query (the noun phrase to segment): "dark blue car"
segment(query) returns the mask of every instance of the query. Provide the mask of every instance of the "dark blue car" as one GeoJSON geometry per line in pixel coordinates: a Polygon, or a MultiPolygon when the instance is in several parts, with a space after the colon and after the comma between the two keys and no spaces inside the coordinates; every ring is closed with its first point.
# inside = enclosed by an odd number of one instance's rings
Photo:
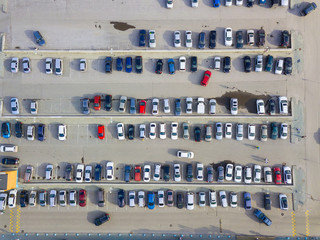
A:
{"type": "Polygon", "coordinates": [[[180,116],[181,114],[181,100],[180,99],[176,99],[175,104],[175,115],[180,116]]]}
{"type": "Polygon", "coordinates": [[[101,177],[102,165],[98,164],[95,166],[94,175],[94,180],[96,181],[100,181],[101,179],[101,177]]]}
{"type": "Polygon", "coordinates": [[[118,59],[117,57],[116,64],[116,70],[118,71],[122,71],[123,69],[123,59],[119,57],[118,59]]]}
{"type": "Polygon", "coordinates": [[[218,8],[220,5],[220,0],[213,0],[213,6],[214,8],[218,8]]]}
{"type": "Polygon", "coordinates": [[[106,59],[105,64],[106,62],[105,69],[106,73],[112,73],[112,58],[110,57],[106,57],[106,59]]]}
{"type": "Polygon", "coordinates": [[[126,71],[127,73],[131,73],[132,71],[132,57],[127,57],[126,60],[126,67],[125,65],[126,71]]]}
{"type": "Polygon", "coordinates": [[[168,64],[169,72],[170,74],[174,74],[175,72],[174,60],[172,59],[168,59],[168,64]]]}
{"type": "Polygon", "coordinates": [[[39,31],[34,31],[33,33],[36,40],[36,43],[40,45],[41,46],[45,45],[45,41],[43,37],[42,36],[39,31]]]}
{"type": "Polygon", "coordinates": [[[139,46],[141,47],[145,47],[146,45],[146,30],[140,30],[139,35],[139,46]]]}
{"type": "Polygon", "coordinates": [[[154,209],[155,205],[155,194],[152,192],[148,192],[148,207],[150,210],[154,209]]]}
{"type": "Polygon", "coordinates": [[[10,138],[11,135],[10,124],[9,122],[6,122],[2,123],[2,136],[5,138],[10,138]]]}
{"type": "Polygon", "coordinates": [[[40,124],[38,127],[38,140],[40,141],[44,141],[45,139],[45,126],[44,124],[40,124]]]}

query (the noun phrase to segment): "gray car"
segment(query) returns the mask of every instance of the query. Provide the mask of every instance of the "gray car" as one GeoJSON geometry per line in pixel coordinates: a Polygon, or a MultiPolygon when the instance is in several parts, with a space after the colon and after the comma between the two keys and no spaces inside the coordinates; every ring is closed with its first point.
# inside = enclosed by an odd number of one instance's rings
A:
{"type": "Polygon", "coordinates": [[[72,181],[73,177],[73,165],[68,163],[66,166],[65,173],[65,179],[68,181],[72,181]]]}
{"type": "Polygon", "coordinates": [[[98,191],[98,206],[100,207],[104,207],[105,205],[105,194],[104,189],[100,188],[98,191]]]}
{"type": "Polygon", "coordinates": [[[90,101],[89,98],[85,98],[82,100],[83,114],[89,114],[90,112],[89,105],[90,101]]]}
{"type": "Polygon", "coordinates": [[[184,123],[182,124],[183,134],[183,138],[185,139],[189,139],[189,127],[188,123],[184,123]]]}
{"type": "Polygon", "coordinates": [[[130,114],[136,114],[136,99],[135,98],[131,98],[130,101],[130,114]]]}
{"type": "Polygon", "coordinates": [[[219,182],[223,182],[224,180],[224,167],[223,166],[219,166],[217,169],[218,173],[218,177],[217,181],[219,182]]]}
{"type": "Polygon", "coordinates": [[[213,167],[212,166],[208,166],[207,169],[207,182],[213,182],[213,167]]]}

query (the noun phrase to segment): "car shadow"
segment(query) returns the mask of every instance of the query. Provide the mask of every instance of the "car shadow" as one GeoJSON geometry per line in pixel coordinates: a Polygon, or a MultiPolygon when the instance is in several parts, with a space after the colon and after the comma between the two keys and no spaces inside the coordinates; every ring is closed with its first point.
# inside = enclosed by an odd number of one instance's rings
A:
{"type": "MultiPolygon", "coordinates": [[[[129,35],[129,41],[131,42],[131,46],[138,47],[140,48],[138,49],[144,49],[147,47],[139,47],[139,36],[140,30],[143,30],[141,29],[134,29],[134,31],[133,29],[129,35]]],[[[148,45],[147,38],[146,36],[146,46],[148,45]]]]}
{"type": "MultiPolygon", "coordinates": [[[[80,66],[79,68],[80,64],[80,58],[76,59],[74,59],[70,61],[70,68],[76,71],[80,71],[80,66]]],[[[87,60],[87,64],[88,66],[88,62],[87,60]]]]}
{"type": "MultiPolygon", "coordinates": [[[[165,49],[169,49],[170,47],[174,47],[174,31],[164,31],[163,36],[162,36],[166,43],[167,43],[167,48],[165,49]]],[[[181,36],[182,36],[181,32],[179,29],[181,36]]]]}
{"type": "Polygon", "coordinates": [[[294,15],[297,16],[304,17],[301,15],[301,11],[310,3],[306,2],[302,2],[299,4],[295,4],[292,8],[288,8],[288,11],[289,13],[294,15]]]}
{"type": "Polygon", "coordinates": [[[204,0],[202,1],[204,5],[211,7],[213,7],[213,1],[211,0],[204,0]]]}
{"type": "Polygon", "coordinates": [[[224,34],[225,28],[219,27],[218,27],[215,29],[217,33],[216,40],[217,44],[219,44],[223,46],[225,45],[224,38],[224,34]]]}
{"type": "Polygon", "coordinates": [[[266,39],[270,45],[279,47],[280,45],[281,40],[281,36],[282,30],[276,30],[278,29],[274,30],[271,33],[267,34],[266,39]]]}
{"type": "MultiPolygon", "coordinates": [[[[6,58],[4,61],[4,69],[8,71],[9,72],[11,72],[11,64],[12,58],[6,58]]],[[[18,74],[21,68],[21,63],[20,65],[21,60],[19,58],[19,66],[18,73],[10,73],[13,74],[18,74]]],[[[23,70],[22,71],[23,73],[23,70]]]]}
{"type": "Polygon", "coordinates": [[[33,35],[34,30],[25,30],[24,32],[27,37],[37,46],[37,48],[41,46],[37,45],[36,44],[34,34],[33,35]]]}
{"type": "Polygon", "coordinates": [[[91,69],[95,70],[102,73],[105,73],[105,58],[107,57],[99,57],[98,59],[94,59],[91,63],[91,69]]]}

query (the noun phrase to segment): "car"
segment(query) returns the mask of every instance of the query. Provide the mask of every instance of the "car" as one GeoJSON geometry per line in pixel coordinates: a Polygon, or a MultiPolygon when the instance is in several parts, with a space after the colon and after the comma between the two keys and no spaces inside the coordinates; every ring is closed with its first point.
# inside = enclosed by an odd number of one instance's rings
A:
{"type": "Polygon", "coordinates": [[[264,179],[266,183],[272,183],[272,172],[270,167],[264,167],[264,179]]]}
{"type": "Polygon", "coordinates": [[[157,115],[159,112],[158,108],[159,110],[159,100],[158,98],[154,98],[152,101],[152,113],[153,115],[157,115]]]}
{"type": "Polygon", "coordinates": [[[209,82],[211,75],[211,71],[207,70],[204,72],[204,74],[200,84],[203,86],[207,86],[209,82]]]}
{"type": "Polygon", "coordinates": [[[217,207],[217,205],[216,192],[212,190],[213,191],[209,191],[209,206],[213,208],[216,207],[217,207]]]}
{"type": "Polygon", "coordinates": [[[94,105],[94,110],[99,111],[101,108],[101,96],[100,95],[96,95],[94,98],[94,103],[93,107],[94,105]]]}
{"type": "Polygon", "coordinates": [[[29,206],[31,207],[35,207],[37,203],[37,191],[33,190],[30,192],[29,199],[29,206]]]}
{"type": "Polygon", "coordinates": [[[143,29],[139,31],[139,47],[145,47],[146,45],[146,30],[143,29]]]}
{"type": "Polygon", "coordinates": [[[129,110],[130,114],[136,114],[136,99],[134,98],[130,98],[130,106],[129,110]]]}
{"type": "Polygon", "coordinates": [[[236,208],[237,206],[237,193],[233,192],[231,192],[230,195],[230,205],[232,208],[236,208]]]}
{"type": "Polygon", "coordinates": [[[292,184],[292,176],[290,167],[286,166],[283,166],[282,169],[283,176],[283,180],[285,184],[292,184]]]}
{"type": "Polygon", "coordinates": [[[178,209],[182,209],[184,206],[185,205],[184,200],[184,194],[182,192],[178,192],[177,195],[176,201],[176,205],[178,209]]]}
{"type": "Polygon", "coordinates": [[[182,56],[179,58],[179,71],[185,71],[186,69],[186,57],[182,56]]]}
{"type": "Polygon", "coordinates": [[[17,57],[13,57],[11,61],[11,72],[13,73],[17,73],[19,69],[19,59],[17,57]]]}
{"type": "Polygon", "coordinates": [[[145,140],[146,136],[146,125],[142,124],[140,124],[139,129],[139,137],[141,140],[145,140]]]}
{"type": "Polygon", "coordinates": [[[159,128],[159,135],[160,139],[166,139],[166,124],[164,123],[160,123],[159,126],[160,130],[159,128]]]}
{"type": "Polygon", "coordinates": [[[192,105],[193,101],[192,97],[187,97],[186,100],[186,113],[188,114],[192,114],[192,105]]]}
{"type": "Polygon", "coordinates": [[[135,126],[131,124],[128,126],[128,138],[129,140],[133,140],[135,136],[135,126]]]}
{"type": "Polygon", "coordinates": [[[192,31],[189,30],[187,31],[186,32],[185,44],[187,48],[192,48],[192,31]]]}
{"type": "Polygon", "coordinates": [[[131,174],[131,166],[129,165],[125,165],[124,170],[124,180],[126,183],[130,182],[131,174]]]}
{"type": "Polygon", "coordinates": [[[141,181],[141,179],[142,169],[140,165],[136,165],[134,169],[134,180],[137,181],[141,181]]]}
{"type": "Polygon", "coordinates": [[[56,59],[55,60],[55,74],[58,75],[62,75],[63,73],[63,60],[58,58],[56,59]]]}
{"type": "Polygon", "coordinates": [[[231,181],[233,177],[233,164],[227,164],[225,170],[225,180],[227,181],[231,181]]]}
{"type": "Polygon", "coordinates": [[[243,48],[244,41],[243,38],[243,31],[240,30],[236,32],[236,48],[240,49],[243,48]]]}
{"type": "Polygon", "coordinates": [[[106,57],[105,62],[105,72],[108,73],[112,73],[112,60],[113,62],[112,57],[106,57]]]}
{"type": "Polygon", "coordinates": [[[181,47],[181,40],[180,31],[175,31],[174,34],[174,47],[178,48],[181,47]]]}
{"type": "MultiPolygon", "coordinates": [[[[268,0],[259,0],[259,5],[265,5],[267,1],[268,0]]],[[[273,0],[271,1],[274,2],[273,0]]]]}
{"type": "Polygon", "coordinates": [[[89,106],[90,102],[89,98],[86,98],[82,99],[82,106],[83,112],[82,110],[83,114],[89,114],[90,112],[89,106]]]}
{"type": "Polygon", "coordinates": [[[190,151],[177,151],[177,157],[180,158],[187,158],[191,159],[194,158],[194,153],[190,151]]]}
{"type": "Polygon", "coordinates": [[[15,208],[16,206],[17,191],[18,190],[14,189],[9,191],[8,200],[8,207],[11,208],[15,208]]]}
{"type": "Polygon", "coordinates": [[[104,189],[100,188],[98,190],[98,206],[100,207],[104,207],[105,205],[105,193],[104,189]]]}
{"type": "Polygon", "coordinates": [[[259,165],[254,165],[253,177],[253,181],[256,183],[260,183],[261,179],[261,173],[262,175],[261,170],[261,166],[259,165]]]}
{"type": "Polygon", "coordinates": [[[27,140],[33,141],[35,136],[35,126],[33,125],[28,125],[27,128],[27,140]]]}
{"type": "Polygon", "coordinates": [[[131,73],[132,71],[132,57],[126,57],[126,60],[125,69],[127,73],[131,73]]]}
{"type": "Polygon", "coordinates": [[[50,207],[55,207],[57,202],[57,191],[55,190],[50,190],[49,195],[49,200],[48,198],[49,204],[50,207]]]}
{"type": "Polygon", "coordinates": [[[114,180],[114,163],[112,161],[108,161],[106,165],[106,179],[109,180],[114,180]]]}
{"type": "Polygon", "coordinates": [[[2,125],[2,130],[1,128],[3,138],[10,138],[11,134],[11,124],[8,122],[3,122],[2,125]]]}
{"type": "Polygon", "coordinates": [[[200,127],[195,127],[194,130],[194,136],[195,142],[201,142],[201,131],[200,127]]]}
{"type": "Polygon", "coordinates": [[[65,177],[66,181],[72,181],[73,177],[73,170],[74,172],[73,167],[73,165],[69,163],[67,163],[65,170],[65,177]]]}
{"type": "Polygon", "coordinates": [[[315,2],[311,2],[313,3],[308,3],[305,7],[305,8],[301,10],[300,14],[302,15],[300,16],[305,16],[309,14],[317,8],[317,6],[315,2]]]}
{"type": "Polygon", "coordinates": [[[205,32],[201,32],[199,35],[198,48],[200,49],[204,49],[205,47],[205,32]]]}
{"type": "Polygon", "coordinates": [[[20,159],[19,161],[19,158],[6,157],[4,158],[3,158],[1,163],[4,165],[14,165],[11,167],[18,167],[20,159]]]}
{"type": "Polygon", "coordinates": [[[175,69],[174,60],[172,59],[168,59],[168,64],[169,74],[175,74],[175,69]]]}
{"type": "Polygon", "coordinates": [[[173,0],[166,0],[166,7],[169,9],[173,8],[173,0]]]}
{"type": "Polygon", "coordinates": [[[214,8],[218,8],[220,5],[220,0],[213,0],[213,6],[214,8]]]}
{"type": "Polygon", "coordinates": [[[171,125],[171,139],[173,140],[177,140],[178,138],[178,123],[176,122],[172,122],[171,125]]]}
{"type": "Polygon", "coordinates": [[[59,205],[63,207],[67,206],[66,205],[66,200],[67,202],[66,197],[66,190],[60,190],[59,193],[59,205]]]}
{"type": "Polygon", "coordinates": [[[238,99],[236,98],[231,98],[230,101],[230,110],[232,115],[237,115],[238,113],[238,99]]]}
{"type": "Polygon", "coordinates": [[[186,178],[187,182],[192,182],[193,180],[193,165],[191,164],[187,164],[186,171],[186,178]]]}
{"type": "Polygon", "coordinates": [[[192,56],[191,59],[191,66],[190,64],[191,68],[191,72],[197,72],[197,57],[196,56],[192,56]]]}
{"type": "Polygon", "coordinates": [[[244,127],[243,124],[239,123],[238,123],[236,127],[236,139],[237,141],[241,141],[243,140],[243,136],[244,130],[243,131],[244,127]]]}
{"type": "Polygon", "coordinates": [[[276,104],[274,99],[270,99],[268,102],[268,111],[269,115],[275,115],[276,111],[276,106],[275,106],[276,104]]]}
{"type": "Polygon", "coordinates": [[[226,123],[225,126],[225,138],[230,139],[232,138],[232,123],[226,123]]]}
{"type": "Polygon", "coordinates": [[[162,74],[163,64],[163,63],[162,59],[158,59],[160,60],[157,60],[156,65],[155,73],[158,74],[162,74]]]}
{"type": "MultiPolygon", "coordinates": [[[[29,202],[29,199],[28,195],[29,195],[27,190],[22,190],[20,193],[20,205],[21,209],[23,207],[27,207],[29,202]]],[[[0,198],[1,200],[1,196],[0,198]]]]}
{"type": "Polygon", "coordinates": [[[283,210],[288,210],[288,199],[286,195],[284,194],[279,194],[280,209],[283,210]]]}
{"type": "Polygon", "coordinates": [[[220,191],[219,194],[222,207],[225,208],[228,206],[227,200],[226,193],[225,191],[220,191]]]}
{"type": "Polygon", "coordinates": [[[283,96],[281,96],[278,98],[279,104],[279,110],[280,114],[288,114],[288,102],[287,97],[283,96]]]}
{"type": "Polygon", "coordinates": [[[30,182],[31,178],[32,180],[33,172],[33,167],[32,165],[28,165],[26,168],[26,170],[24,176],[24,181],[26,182],[30,182]]]}
{"type": "Polygon", "coordinates": [[[287,139],[288,133],[288,124],[286,123],[281,123],[280,128],[280,138],[284,140],[287,139]]]}
{"type": "Polygon", "coordinates": [[[284,74],[287,75],[291,75],[292,73],[292,58],[290,57],[286,57],[284,60],[284,74]]]}
{"type": "Polygon", "coordinates": [[[236,167],[235,165],[234,172],[234,181],[238,183],[240,183],[242,180],[242,166],[238,165],[236,167]]]}
{"type": "Polygon", "coordinates": [[[204,180],[204,172],[203,174],[204,170],[204,165],[201,163],[197,163],[196,167],[197,175],[197,180],[202,181],[204,180]]]}
{"type": "Polygon", "coordinates": [[[76,190],[70,190],[69,193],[69,205],[74,207],[75,206],[77,205],[77,201],[76,192],[77,194],[76,190]]]}
{"type": "Polygon", "coordinates": [[[86,59],[80,59],[79,65],[79,69],[81,72],[85,72],[87,69],[87,63],[86,59]]]}
{"type": "Polygon", "coordinates": [[[264,206],[265,210],[271,210],[271,200],[270,195],[269,193],[265,193],[264,196],[264,206]]]}
{"type": "Polygon", "coordinates": [[[261,210],[257,209],[254,210],[254,215],[261,221],[265,223],[265,225],[269,226],[273,223],[272,222],[261,210]]]}
{"type": "Polygon", "coordinates": [[[117,201],[119,207],[122,208],[125,206],[125,191],[122,189],[121,188],[118,192],[118,196],[117,201]]]}
{"type": "Polygon", "coordinates": [[[222,123],[218,122],[216,124],[216,140],[222,140],[222,123]]]}
{"type": "Polygon", "coordinates": [[[82,189],[79,191],[79,206],[81,207],[85,207],[86,205],[86,201],[87,197],[86,190],[82,189]]]}
{"type": "Polygon", "coordinates": [[[247,7],[253,7],[254,3],[254,0],[247,0],[247,7]]]}
{"type": "Polygon", "coordinates": [[[260,132],[260,140],[265,142],[266,140],[267,142],[267,136],[268,138],[267,134],[268,130],[267,125],[261,125],[260,132]]]}
{"type": "Polygon", "coordinates": [[[102,176],[101,177],[102,173],[102,166],[101,164],[97,164],[95,167],[94,172],[94,180],[96,181],[100,181],[102,176]]]}
{"type": "Polygon", "coordinates": [[[164,207],[165,206],[164,191],[163,190],[159,190],[158,193],[158,206],[160,207],[164,207]]]}
{"type": "Polygon", "coordinates": [[[44,141],[45,139],[45,124],[39,124],[38,129],[38,140],[40,141],[44,141]]]}
{"type": "Polygon", "coordinates": [[[189,210],[193,210],[194,208],[194,193],[192,192],[187,192],[187,209],[189,210]]]}
{"type": "Polygon", "coordinates": [[[138,194],[138,206],[141,207],[145,207],[145,192],[143,191],[139,191],[138,194]]]}
{"type": "Polygon", "coordinates": [[[210,30],[209,37],[209,47],[210,49],[214,49],[216,46],[216,38],[217,34],[215,30],[211,31],[210,30]]]}
{"type": "Polygon", "coordinates": [[[143,72],[143,61],[142,56],[136,56],[135,59],[135,65],[136,73],[140,73],[139,74],[143,72]]]}
{"type": "Polygon", "coordinates": [[[38,102],[36,100],[32,100],[30,103],[30,113],[33,114],[37,114],[38,112],[38,102]]]}
{"type": "Polygon", "coordinates": [[[221,57],[214,57],[214,70],[220,70],[221,66],[221,57]]]}
{"type": "Polygon", "coordinates": [[[197,113],[200,114],[205,114],[205,107],[204,98],[200,97],[198,97],[197,102],[198,102],[197,107],[197,113]]]}
{"type": "Polygon", "coordinates": [[[213,115],[216,114],[216,100],[214,99],[210,99],[209,102],[209,114],[213,115]]]}
{"type": "Polygon", "coordinates": [[[95,219],[94,222],[95,226],[99,226],[106,222],[110,220],[110,217],[108,213],[104,213],[103,215],[95,219]]]}
{"type": "Polygon", "coordinates": [[[262,115],[265,114],[265,110],[264,101],[261,99],[257,99],[256,101],[257,113],[258,115],[262,115]]]}
{"type": "Polygon", "coordinates": [[[228,56],[224,58],[224,62],[223,71],[225,73],[229,73],[231,70],[231,58],[228,56]]]}
{"type": "Polygon", "coordinates": [[[116,59],[116,70],[118,71],[122,71],[123,69],[123,59],[119,57],[116,59]]]}
{"type": "Polygon", "coordinates": [[[129,191],[128,196],[129,207],[135,207],[135,191],[129,191]]]}
{"type": "Polygon", "coordinates": [[[251,72],[251,60],[250,56],[246,56],[243,58],[244,66],[244,72],[249,73],[251,72]]]}
{"type": "Polygon", "coordinates": [[[274,178],[275,178],[274,180],[275,184],[280,184],[282,183],[281,172],[280,168],[278,167],[276,167],[273,169],[274,173],[274,178]]]}
{"type": "Polygon", "coordinates": [[[254,30],[247,30],[247,44],[251,46],[254,46],[255,43],[254,38],[254,30]]]}
{"type": "Polygon", "coordinates": [[[125,140],[124,124],[122,123],[117,123],[117,134],[118,140],[125,140]]]}
{"type": "Polygon", "coordinates": [[[164,99],[163,102],[163,109],[164,113],[170,113],[170,104],[169,99],[164,99]]]}
{"type": "Polygon", "coordinates": [[[58,139],[61,141],[65,141],[67,136],[67,130],[66,125],[62,124],[59,124],[58,127],[58,139]]]}
{"type": "Polygon", "coordinates": [[[0,152],[18,152],[18,146],[14,145],[1,145],[0,148],[0,152]]]}
{"type": "Polygon", "coordinates": [[[194,9],[194,7],[198,7],[199,0],[191,0],[191,5],[194,9]]]}
{"type": "Polygon", "coordinates": [[[139,113],[141,114],[145,114],[146,112],[146,101],[144,100],[140,100],[139,105],[139,113]]]}
{"type": "Polygon", "coordinates": [[[211,165],[207,167],[207,182],[209,183],[213,182],[213,168],[211,165]]]}
{"type": "Polygon", "coordinates": [[[289,47],[290,35],[288,31],[287,30],[283,30],[285,31],[282,31],[281,36],[281,41],[280,45],[281,47],[285,47],[285,48],[289,47]]]}
{"type": "Polygon", "coordinates": [[[199,206],[201,207],[205,207],[206,205],[206,193],[204,192],[199,192],[199,206]]]}
{"type": "Polygon", "coordinates": [[[187,138],[188,140],[190,136],[189,133],[189,127],[188,123],[183,123],[182,126],[183,134],[183,138],[187,140],[187,138]]]}
{"type": "Polygon", "coordinates": [[[225,40],[225,46],[232,46],[232,30],[229,26],[228,28],[225,28],[224,36],[225,40]]]}
{"type": "Polygon", "coordinates": [[[23,72],[25,73],[29,73],[31,72],[30,63],[30,59],[28,58],[23,58],[22,60],[22,64],[23,72]]]}
{"type": "Polygon", "coordinates": [[[103,125],[98,125],[98,132],[97,130],[98,135],[97,133],[99,139],[102,140],[105,138],[105,126],[103,125]]]}
{"type": "Polygon", "coordinates": [[[53,175],[53,166],[52,164],[48,164],[46,167],[45,175],[45,179],[47,180],[51,180],[53,175]]]}
{"type": "Polygon", "coordinates": [[[217,170],[218,174],[217,182],[224,182],[224,167],[222,166],[218,166],[217,170]]]}
{"type": "Polygon", "coordinates": [[[258,37],[257,46],[259,47],[263,47],[265,44],[265,30],[261,27],[260,31],[259,29],[258,32],[258,37]]]}
{"type": "Polygon", "coordinates": [[[79,183],[83,182],[84,170],[84,164],[77,164],[76,173],[75,179],[77,183],[79,183]]]}
{"type": "Polygon", "coordinates": [[[39,31],[34,31],[33,34],[36,40],[36,43],[41,46],[44,46],[45,45],[45,41],[43,37],[39,31]]]}
{"type": "Polygon", "coordinates": [[[248,127],[248,139],[250,140],[254,140],[255,138],[255,130],[256,128],[254,124],[249,124],[248,127]]]}
{"type": "Polygon", "coordinates": [[[262,72],[263,66],[263,56],[261,55],[257,55],[255,65],[255,71],[258,72],[262,72]]]}
{"type": "Polygon", "coordinates": [[[275,74],[279,74],[278,75],[282,74],[283,69],[284,61],[283,59],[277,59],[275,70],[275,74]]]}
{"type": "Polygon", "coordinates": [[[151,177],[151,166],[149,165],[144,165],[144,171],[143,169],[144,174],[143,178],[144,182],[149,182],[151,177]]]}
{"type": "Polygon", "coordinates": [[[119,112],[125,112],[126,110],[127,97],[125,96],[121,96],[120,99],[119,112]]]}
{"type": "Polygon", "coordinates": [[[252,181],[252,168],[250,166],[246,166],[244,172],[244,181],[246,184],[250,184],[252,181]]]}
{"type": "Polygon", "coordinates": [[[147,203],[148,209],[149,209],[151,210],[155,208],[155,194],[153,192],[149,191],[148,194],[148,205],[147,203]]]}
{"type": "Polygon", "coordinates": [[[149,30],[149,47],[151,48],[155,48],[156,46],[156,34],[155,30],[149,30]]]}
{"type": "Polygon", "coordinates": [[[212,127],[208,125],[205,125],[205,138],[204,136],[205,141],[210,142],[212,139],[212,127]]]}
{"type": "Polygon", "coordinates": [[[265,71],[267,72],[271,72],[273,68],[273,56],[269,55],[268,55],[266,59],[265,71]]]}
{"type": "Polygon", "coordinates": [[[153,180],[158,181],[160,180],[161,172],[161,164],[155,164],[154,169],[154,171],[153,180]]]}
{"type": "Polygon", "coordinates": [[[171,190],[167,190],[167,206],[169,207],[173,207],[174,205],[174,192],[171,190]]]}
{"type": "Polygon", "coordinates": [[[46,58],[45,63],[45,70],[46,74],[52,74],[53,70],[53,59],[51,58],[46,58]]]}

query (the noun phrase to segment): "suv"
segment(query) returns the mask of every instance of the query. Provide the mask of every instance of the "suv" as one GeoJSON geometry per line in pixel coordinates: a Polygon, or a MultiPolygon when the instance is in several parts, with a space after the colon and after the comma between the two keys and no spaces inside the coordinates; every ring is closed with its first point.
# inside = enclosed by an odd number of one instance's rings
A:
{"type": "Polygon", "coordinates": [[[262,27],[259,31],[258,29],[258,39],[257,46],[259,47],[263,47],[265,43],[265,31],[262,27]]]}
{"type": "Polygon", "coordinates": [[[311,2],[313,3],[308,3],[306,7],[300,12],[302,16],[305,16],[309,14],[317,8],[317,6],[315,2],[311,2]]]}
{"type": "Polygon", "coordinates": [[[106,57],[105,62],[106,66],[105,64],[105,69],[106,73],[112,73],[112,58],[110,57],[106,57]]]}

